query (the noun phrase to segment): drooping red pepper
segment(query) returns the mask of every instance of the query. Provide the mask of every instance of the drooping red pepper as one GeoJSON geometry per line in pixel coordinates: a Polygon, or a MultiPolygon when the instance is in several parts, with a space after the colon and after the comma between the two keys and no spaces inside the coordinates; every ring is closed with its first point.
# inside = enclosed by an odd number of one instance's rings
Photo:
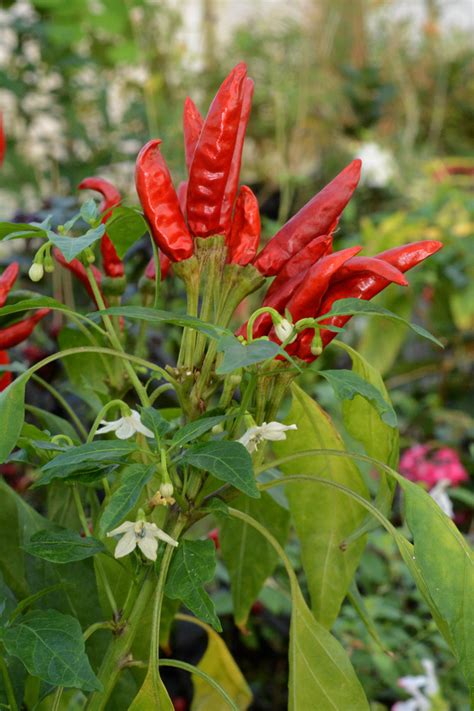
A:
{"type": "Polygon", "coordinates": [[[19,270],[19,265],[17,262],[13,262],[6,268],[0,277],[0,308],[4,305],[7,299],[8,295],[12,288],[18,276],[19,270]]]}
{"type": "Polygon", "coordinates": [[[40,309],[30,317],[22,320],[6,328],[0,329],[0,350],[5,350],[12,348],[28,338],[33,331],[37,323],[49,313],[50,309],[40,309]]]}
{"type": "MultiPolygon", "coordinates": [[[[82,190],[86,189],[95,191],[100,193],[104,199],[100,207],[100,210],[103,216],[101,222],[105,224],[110,216],[112,208],[120,204],[122,198],[118,190],[108,181],[104,179],[96,177],[85,178],[77,187],[82,190]]],[[[117,254],[114,244],[105,232],[101,239],[100,244],[103,268],[107,276],[114,278],[119,277],[123,277],[125,272],[123,263],[117,254]]]]}
{"type": "Polygon", "coordinates": [[[254,262],[255,267],[265,276],[276,275],[288,261],[292,257],[306,246],[311,240],[320,235],[330,234],[337,223],[339,217],[354,193],[360,178],[361,161],[357,159],[352,162],[315,196],[294,216],[280,229],[259,254],[254,262]]]}
{"type": "Polygon", "coordinates": [[[159,150],[160,140],[152,140],[145,145],[140,152],[137,159],[135,176],[137,192],[146,217],[149,223],[152,236],[157,245],[172,261],[177,262],[187,259],[193,255],[193,241],[186,226],[172,182],[168,168],[159,150]]]}
{"type": "Polygon", "coordinates": [[[203,127],[204,121],[199,111],[191,98],[187,97],[184,104],[183,119],[183,126],[185,150],[185,160],[188,173],[189,173],[197,144],[203,127]]]}
{"type": "MultiPolygon", "coordinates": [[[[53,254],[56,260],[65,268],[78,278],[84,286],[91,297],[99,309],[99,306],[96,301],[84,266],[77,258],[69,262],[65,259],[62,253],[59,249],[55,248],[53,250],[53,254]]],[[[93,265],[91,265],[93,273],[99,287],[100,288],[102,280],[102,273],[93,265]]]]}
{"type": "Polygon", "coordinates": [[[335,274],[331,281],[332,285],[345,280],[355,275],[361,277],[365,273],[371,274],[385,278],[387,281],[395,283],[402,286],[407,286],[408,282],[399,269],[380,258],[362,257],[353,257],[335,274]]]}
{"type": "MultiPolygon", "coordinates": [[[[0,375],[0,392],[4,390],[9,386],[13,379],[11,372],[7,371],[0,375]]],[[[0,372],[2,365],[9,365],[10,361],[7,351],[0,351],[0,372]]]]}
{"type": "MultiPolygon", "coordinates": [[[[234,180],[231,168],[239,130],[243,98],[243,87],[246,76],[246,67],[244,63],[240,63],[232,70],[219,89],[211,105],[200,134],[189,172],[187,199],[187,217],[189,229],[195,236],[204,237],[221,234],[226,234],[230,226],[229,222],[231,215],[226,207],[223,214],[223,201],[233,204],[231,192],[234,180]],[[228,186],[229,176],[232,184],[228,186]]],[[[237,188],[235,184],[234,199],[237,188]]]]}
{"type": "Polygon", "coordinates": [[[244,266],[250,263],[255,256],[259,246],[261,228],[258,202],[256,197],[250,188],[242,185],[235,206],[234,214],[230,232],[227,242],[227,261],[244,266]]]}
{"type": "MultiPolygon", "coordinates": [[[[165,279],[170,269],[172,264],[170,260],[164,253],[160,252],[159,254],[160,268],[161,282],[165,279]]],[[[152,257],[148,263],[144,273],[145,277],[153,281],[155,280],[156,271],[154,258],[152,257]]]]}

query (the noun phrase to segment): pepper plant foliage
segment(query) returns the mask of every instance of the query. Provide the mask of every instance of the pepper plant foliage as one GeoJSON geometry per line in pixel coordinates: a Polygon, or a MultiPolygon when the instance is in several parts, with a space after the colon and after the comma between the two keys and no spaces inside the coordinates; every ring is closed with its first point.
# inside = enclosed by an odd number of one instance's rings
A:
{"type": "MultiPolygon", "coordinates": [[[[35,282],[54,269],[68,269],[86,288],[92,303],[87,314],[49,296],[13,297],[17,268],[11,265],[0,277],[0,347],[4,372],[0,382],[0,462],[22,462],[30,470],[40,513],[2,482],[2,517],[0,644],[3,650],[1,695],[8,708],[83,709],[173,709],[159,670],[165,665],[180,667],[193,675],[193,709],[248,708],[252,694],[219,634],[221,624],[208,589],[217,568],[214,543],[202,536],[203,521],[219,528],[222,557],[228,571],[237,625],[243,628],[263,584],[280,562],[286,570],[292,605],[289,648],[289,709],[367,710],[370,706],[346,651],[331,630],[364,552],[367,531],[378,525],[390,532],[469,684],[473,685],[472,555],[453,523],[424,491],[397,474],[398,446],[396,416],[379,373],[354,350],[334,340],[350,357],[353,369],[320,371],[341,401],[344,427],[358,445],[357,453],[348,450],[330,417],[297,383],[301,373],[317,360],[354,314],[404,320],[367,301],[391,283],[406,285],[404,273],[442,247],[438,241],[424,241],[385,251],[373,257],[358,256],[359,247],[333,251],[334,230],[360,176],[360,161],[354,161],[306,205],[259,252],[260,222],[257,201],[249,187],[239,185],[240,160],[254,86],[242,63],[225,79],[204,119],[189,98],[184,109],[184,134],[188,180],[175,190],[157,139],[147,144],[137,157],[136,186],[142,209],[124,206],[115,188],[100,178],[86,179],[80,187],[102,193],[103,205],[86,202],[77,218],[62,226],[1,224],[1,237],[43,239],[29,274],[35,282]],[[13,378],[8,351],[30,335],[40,319],[56,311],[64,322],[55,352],[13,378]],[[208,649],[196,667],[161,655],[160,644],[169,646],[171,628],[181,605],[189,612],[184,617],[208,632],[208,649]],[[155,252],[137,291],[127,287],[126,249],[148,231],[155,252]],[[171,332],[182,333],[176,363],[164,366],[146,348],[148,331],[171,332]],[[170,269],[185,286],[187,302],[179,312],[160,309],[160,283],[170,269]],[[64,412],[55,418],[30,405],[24,417],[31,379],[46,386],[64,412]],[[36,375],[46,364],[61,361],[70,384],[65,395],[36,375]],[[307,598],[284,548],[290,534],[299,537],[307,598]],[[404,495],[406,528],[402,534],[388,519],[397,482],[404,495]],[[240,304],[266,284],[262,305],[242,324],[240,304]],[[278,421],[283,398],[292,397],[286,422],[278,421]],[[379,474],[376,492],[365,477],[367,465],[379,474]],[[80,408],[69,405],[67,393],[73,392],[80,408]],[[101,268],[94,266],[100,244],[101,268]]],[[[437,340],[417,325],[417,334],[437,340]]]]}

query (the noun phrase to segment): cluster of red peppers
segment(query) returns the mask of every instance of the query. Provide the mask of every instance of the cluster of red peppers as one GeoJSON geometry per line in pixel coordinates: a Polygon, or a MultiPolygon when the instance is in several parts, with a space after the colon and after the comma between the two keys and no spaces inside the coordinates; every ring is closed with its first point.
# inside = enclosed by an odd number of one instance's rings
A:
{"type": "MultiPolygon", "coordinates": [[[[373,257],[359,257],[360,246],[333,252],[333,235],[341,215],[358,185],[362,162],[355,159],[278,231],[258,254],[260,235],[260,219],[257,199],[249,187],[238,185],[244,139],[249,117],[253,92],[253,81],[247,77],[246,66],[241,62],[232,70],[219,89],[204,120],[192,100],[187,98],[184,109],[184,140],[188,179],[175,191],[168,168],[160,150],[160,140],[152,140],[140,151],[136,165],[136,188],[155,243],[174,263],[189,259],[195,252],[194,239],[225,235],[228,262],[244,266],[251,264],[265,277],[275,277],[264,299],[263,306],[272,308],[281,314],[290,313],[293,323],[306,318],[315,318],[328,312],[336,300],[350,297],[369,300],[391,283],[407,285],[404,273],[441,248],[443,244],[433,240],[417,242],[383,252],[373,257]]],[[[318,335],[319,347],[314,347],[315,329],[306,327],[286,348],[288,353],[306,361],[312,361],[335,336],[335,332],[322,328],[318,335]]],[[[271,313],[263,313],[254,321],[253,338],[266,336],[278,342],[271,313]]],[[[352,317],[340,316],[322,322],[322,325],[341,327],[352,317]]],[[[247,330],[245,324],[238,333],[246,338],[247,330]]]]}
{"type": "MultiPolygon", "coordinates": [[[[14,347],[26,340],[30,336],[38,322],[49,313],[49,309],[39,309],[31,316],[6,327],[0,329],[0,371],[2,365],[8,365],[10,361],[7,350],[14,347]]],[[[8,296],[13,287],[19,272],[19,264],[13,261],[4,271],[0,277],[0,308],[4,306],[8,296]]],[[[0,375],[0,391],[4,390],[12,381],[12,373],[7,371],[0,375]]]]}

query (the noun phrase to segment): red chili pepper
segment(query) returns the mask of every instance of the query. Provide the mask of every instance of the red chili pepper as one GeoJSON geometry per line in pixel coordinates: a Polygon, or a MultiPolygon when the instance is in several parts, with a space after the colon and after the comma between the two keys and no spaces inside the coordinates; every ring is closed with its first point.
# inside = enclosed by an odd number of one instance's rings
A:
{"type": "MultiPolygon", "coordinates": [[[[108,181],[104,179],[95,177],[91,177],[83,180],[79,185],[79,189],[88,189],[101,193],[104,199],[99,209],[103,215],[102,222],[105,224],[111,213],[112,208],[120,204],[122,198],[118,190],[108,181]]],[[[105,232],[101,239],[100,244],[103,268],[107,276],[114,278],[117,277],[123,277],[125,272],[123,263],[117,254],[114,244],[105,232]]]]}
{"type": "MultiPolygon", "coordinates": [[[[235,145],[226,186],[223,198],[221,212],[221,223],[225,228],[226,235],[233,229],[232,222],[232,217],[238,189],[241,166],[243,147],[252,104],[254,89],[254,81],[247,77],[243,83],[242,94],[242,105],[235,145]]],[[[256,247],[258,250],[258,241],[256,247]]]]}
{"type": "MultiPolygon", "coordinates": [[[[88,293],[95,303],[99,307],[96,301],[84,266],[78,259],[74,259],[70,262],[67,262],[62,253],[59,249],[55,248],[53,250],[53,255],[58,262],[80,280],[85,287],[88,293]]],[[[93,265],[91,265],[93,273],[99,287],[100,288],[102,277],[101,272],[93,265]]]]}
{"type": "Polygon", "coordinates": [[[17,262],[13,262],[6,268],[0,277],[0,308],[4,305],[7,299],[8,295],[12,288],[18,276],[19,270],[19,265],[17,262]]]}
{"type": "Polygon", "coordinates": [[[335,274],[330,284],[334,284],[343,281],[357,274],[361,277],[365,272],[385,278],[387,281],[395,283],[402,286],[407,286],[408,282],[401,272],[398,268],[379,258],[361,257],[353,257],[335,274]]]}
{"type": "Polygon", "coordinates": [[[230,175],[232,181],[231,167],[239,131],[243,97],[243,86],[246,75],[246,66],[242,62],[232,70],[219,89],[212,103],[202,129],[195,151],[189,174],[187,198],[187,217],[190,230],[195,236],[204,237],[221,234],[226,234],[229,228],[230,214],[226,206],[223,214],[223,200],[233,203],[231,192],[232,185],[228,184],[230,175]]]}
{"type": "MultiPolygon", "coordinates": [[[[165,279],[171,267],[171,261],[164,253],[160,252],[159,255],[160,266],[161,282],[165,279]]],[[[145,277],[153,281],[155,280],[156,271],[154,258],[152,257],[148,263],[144,273],[145,277]]]]}
{"type": "Polygon", "coordinates": [[[137,192],[146,217],[150,225],[152,237],[157,245],[172,261],[177,262],[187,259],[193,255],[193,240],[187,229],[171,179],[169,171],[159,150],[160,140],[152,140],[145,145],[140,152],[137,159],[135,176],[137,192]]]}
{"type": "Polygon", "coordinates": [[[182,215],[186,215],[186,205],[187,191],[188,181],[181,181],[178,186],[177,193],[178,200],[182,215]]]}
{"type": "Polygon", "coordinates": [[[339,217],[354,193],[360,178],[361,161],[357,159],[352,162],[315,196],[293,217],[279,230],[257,257],[254,264],[261,273],[266,276],[276,275],[288,261],[292,257],[301,250],[316,236],[328,234],[335,228],[339,217]]]}
{"type": "Polygon", "coordinates": [[[50,309],[39,309],[35,314],[6,328],[0,329],[0,350],[6,350],[17,345],[30,336],[36,325],[41,319],[49,313],[50,309]]]}
{"type": "Polygon", "coordinates": [[[227,243],[227,261],[244,266],[250,263],[255,256],[259,245],[261,228],[258,202],[256,197],[250,188],[242,185],[235,206],[234,214],[230,234],[227,243]]]}
{"type": "MultiPolygon", "coordinates": [[[[13,377],[11,372],[7,371],[0,375],[0,392],[4,390],[9,386],[12,381],[13,377]]],[[[9,365],[10,361],[7,351],[0,351],[0,371],[1,369],[1,365],[9,365]]]]}
{"type": "Polygon", "coordinates": [[[191,98],[187,97],[184,104],[183,119],[183,126],[185,150],[185,156],[186,166],[189,173],[197,144],[203,127],[204,121],[199,111],[191,98]]]}

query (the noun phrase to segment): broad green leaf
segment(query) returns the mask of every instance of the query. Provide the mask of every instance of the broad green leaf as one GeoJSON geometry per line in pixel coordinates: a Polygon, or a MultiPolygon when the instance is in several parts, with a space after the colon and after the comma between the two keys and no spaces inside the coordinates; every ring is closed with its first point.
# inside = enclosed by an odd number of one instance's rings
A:
{"type": "Polygon", "coordinates": [[[75,258],[88,247],[101,238],[105,232],[105,226],[101,223],[99,226],[89,230],[84,235],[77,237],[73,237],[61,236],[49,230],[47,233],[48,238],[61,252],[67,262],[71,262],[75,258]]]}
{"type": "MultiPolygon", "coordinates": [[[[290,509],[301,544],[302,560],[309,587],[313,611],[318,621],[329,628],[335,620],[354,575],[365,545],[365,539],[358,539],[342,551],[340,545],[365,519],[365,512],[359,505],[338,492],[312,482],[302,482],[298,485],[287,486],[287,493],[290,509]]],[[[293,401],[286,422],[297,424],[298,428],[286,441],[274,443],[275,452],[282,457],[312,449],[327,448],[345,450],[342,441],[328,415],[296,385],[292,387],[293,401]]],[[[310,457],[296,460],[281,467],[285,474],[305,474],[323,477],[347,486],[362,496],[367,497],[367,491],[358,469],[352,461],[344,457],[310,457]]]]}
{"type": "Polygon", "coordinates": [[[397,321],[407,326],[416,333],[437,345],[443,348],[443,344],[424,328],[416,324],[410,323],[400,316],[387,309],[372,302],[365,301],[355,298],[345,298],[335,302],[328,313],[317,318],[318,322],[335,316],[344,315],[354,315],[361,314],[369,316],[382,316],[389,319],[397,321]]]}
{"type": "Polygon", "coordinates": [[[12,382],[6,389],[0,392],[0,463],[4,462],[15,446],[20,435],[24,421],[25,404],[24,403],[27,378],[23,377],[19,377],[12,382]]]}
{"type": "Polygon", "coordinates": [[[178,430],[173,437],[170,444],[171,447],[180,447],[187,443],[196,439],[213,428],[216,425],[220,423],[225,419],[225,415],[220,415],[218,416],[204,417],[189,423],[178,429],[178,430]]]}
{"type": "Polygon", "coordinates": [[[118,316],[123,316],[127,318],[147,321],[150,324],[160,324],[169,323],[169,324],[193,329],[203,333],[214,339],[218,339],[223,335],[230,335],[230,330],[202,321],[198,318],[182,314],[144,307],[134,306],[123,306],[109,308],[103,311],[95,312],[89,314],[89,318],[97,320],[102,314],[106,314],[118,316]]]}
{"type": "Polygon", "coordinates": [[[69,448],[66,452],[60,454],[42,468],[43,473],[40,479],[36,482],[36,486],[43,485],[58,477],[64,479],[78,472],[100,465],[106,465],[112,463],[119,463],[125,458],[137,450],[136,444],[130,441],[112,440],[103,440],[69,448]]]}
{"type": "MultiPolygon", "coordinates": [[[[241,627],[246,624],[250,610],[267,578],[271,575],[278,561],[278,556],[274,549],[262,535],[246,522],[239,519],[226,517],[220,527],[219,539],[223,558],[229,573],[233,602],[235,623],[241,627]]],[[[269,494],[264,493],[261,498],[257,500],[242,496],[232,502],[233,506],[256,519],[270,531],[283,547],[288,537],[289,523],[289,512],[277,504],[269,494]]]]}
{"type": "Polygon", "coordinates": [[[10,627],[3,631],[2,641],[8,653],[19,658],[31,674],[54,686],[74,687],[86,691],[101,690],[101,685],[91,668],[85,652],[85,647],[80,626],[77,620],[71,616],[52,610],[29,612],[10,627]]]}
{"type": "Polygon", "coordinates": [[[229,483],[244,493],[254,498],[260,498],[260,493],[256,486],[251,456],[242,444],[232,441],[212,441],[194,445],[184,453],[181,462],[209,472],[219,479],[229,483]]]}
{"type": "Polygon", "coordinates": [[[106,224],[107,234],[112,241],[119,257],[123,259],[129,248],[148,231],[148,226],[141,213],[133,208],[127,207],[117,207],[113,211],[106,224]]]}
{"type": "MultiPolygon", "coordinates": [[[[207,631],[208,643],[205,653],[197,665],[199,669],[214,679],[227,693],[241,711],[246,711],[252,702],[252,693],[239,668],[222,638],[208,626],[196,620],[192,620],[207,631]]],[[[223,700],[221,695],[201,677],[193,675],[194,694],[192,700],[191,711],[223,711],[223,700]]]]}
{"type": "Polygon", "coordinates": [[[172,599],[179,599],[200,619],[211,624],[217,630],[221,632],[222,628],[216,613],[214,604],[203,586],[214,578],[216,564],[215,547],[212,541],[188,540],[182,539],[174,555],[170,567],[165,587],[165,594],[172,599]]]}
{"type": "Polygon", "coordinates": [[[289,659],[290,672],[289,679],[289,711],[305,711],[312,709],[319,711],[369,711],[369,706],[363,690],[345,651],[338,641],[320,624],[315,619],[308,608],[298,586],[294,584],[292,588],[292,612],[290,628],[289,659]]]}
{"type": "Polygon", "coordinates": [[[59,301],[51,297],[41,296],[42,297],[29,298],[23,299],[15,303],[4,306],[0,309],[0,315],[4,316],[34,309],[47,308],[60,311],[67,313],[75,313],[74,311],[59,301]]]}
{"type": "Polygon", "coordinates": [[[141,464],[132,464],[123,470],[121,477],[121,485],[115,490],[107,501],[100,520],[100,528],[102,534],[116,527],[134,507],[138,501],[144,487],[151,478],[155,470],[154,465],[148,466],[141,464]]]}
{"type": "Polygon", "coordinates": [[[376,409],[383,421],[385,423],[391,427],[395,427],[397,423],[396,415],[391,404],[382,395],[379,389],[353,371],[342,369],[335,370],[321,370],[317,373],[327,380],[333,389],[336,396],[341,402],[352,400],[355,396],[359,396],[370,402],[376,409]]]}
{"type": "MultiPolygon", "coordinates": [[[[366,360],[382,375],[388,373],[395,362],[398,354],[407,336],[408,327],[396,321],[382,318],[378,319],[371,319],[365,326],[362,334],[357,345],[357,353],[366,360]]],[[[396,290],[388,290],[378,297],[380,303],[406,320],[410,319],[413,307],[414,294],[402,293],[396,290]]]]}
{"type": "Polygon", "coordinates": [[[167,419],[163,417],[159,410],[152,407],[141,408],[141,422],[153,432],[157,441],[158,441],[170,431],[174,427],[167,419]]]}
{"type": "Polygon", "coordinates": [[[78,433],[70,422],[62,417],[43,409],[28,404],[27,408],[29,413],[33,415],[41,425],[49,431],[51,435],[63,434],[69,436],[73,442],[78,442],[78,433]]]}
{"type": "Polygon", "coordinates": [[[218,351],[224,354],[223,360],[215,371],[219,374],[227,374],[244,367],[265,361],[281,353],[282,349],[279,345],[271,341],[262,339],[251,342],[247,345],[243,345],[235,336],[225,336],[220,339],[218,346],[218,351]]]}
{"type": "Polygon", "coordinates": [[[13,234],[15,237],[23,237],[27,236],[36,237],[40,237],[45,235],[45,230],[37,226],[27,223],[5,222],[0,222],[0,240],[6,239],[14,239],[13,234]]]}
{"type": "Polygon", "coordinates": [[[151,711],[156,709],[156,711],[174,711],[174,707],[170,699],[167,691],[159,675],[158,671],[156,671],[156,676],[154,681],[150,667],[144,681],[138,693],[128,708],[128,711],[151,711]]]}
{"type": "MultiPolygon", "coordinates": [[[[70,383],[73,387],[75,392],[80,394],[87,393],[88,402],[93,402],[96,410],[101,409],[103,402],[98,395],[102,395],[104,400],[109,391],[106,384],[109,377],[103,358],[100,354],[87,352],[74,354],[63,359],[62,364],[66,371],[70,383]]],[[[58,341],[61,350],[91,346],[91,341],[83,332],[75,328],[65,327],[59,332],[58,341]]],[[[99,334],[93,334],[98,346],[105,346],[109,345],[106,341],[101,339],[99,334]]]]}
{"type": "Polygon", "coordinates": [[[30,554],[57,564],[63,564],[85,559],[105,550],[104,545],[98,540],[92,537],[83,537],[78,533],[69,529],[52,528],[36,532],[24,546],[24,550],[30,554]]]}

